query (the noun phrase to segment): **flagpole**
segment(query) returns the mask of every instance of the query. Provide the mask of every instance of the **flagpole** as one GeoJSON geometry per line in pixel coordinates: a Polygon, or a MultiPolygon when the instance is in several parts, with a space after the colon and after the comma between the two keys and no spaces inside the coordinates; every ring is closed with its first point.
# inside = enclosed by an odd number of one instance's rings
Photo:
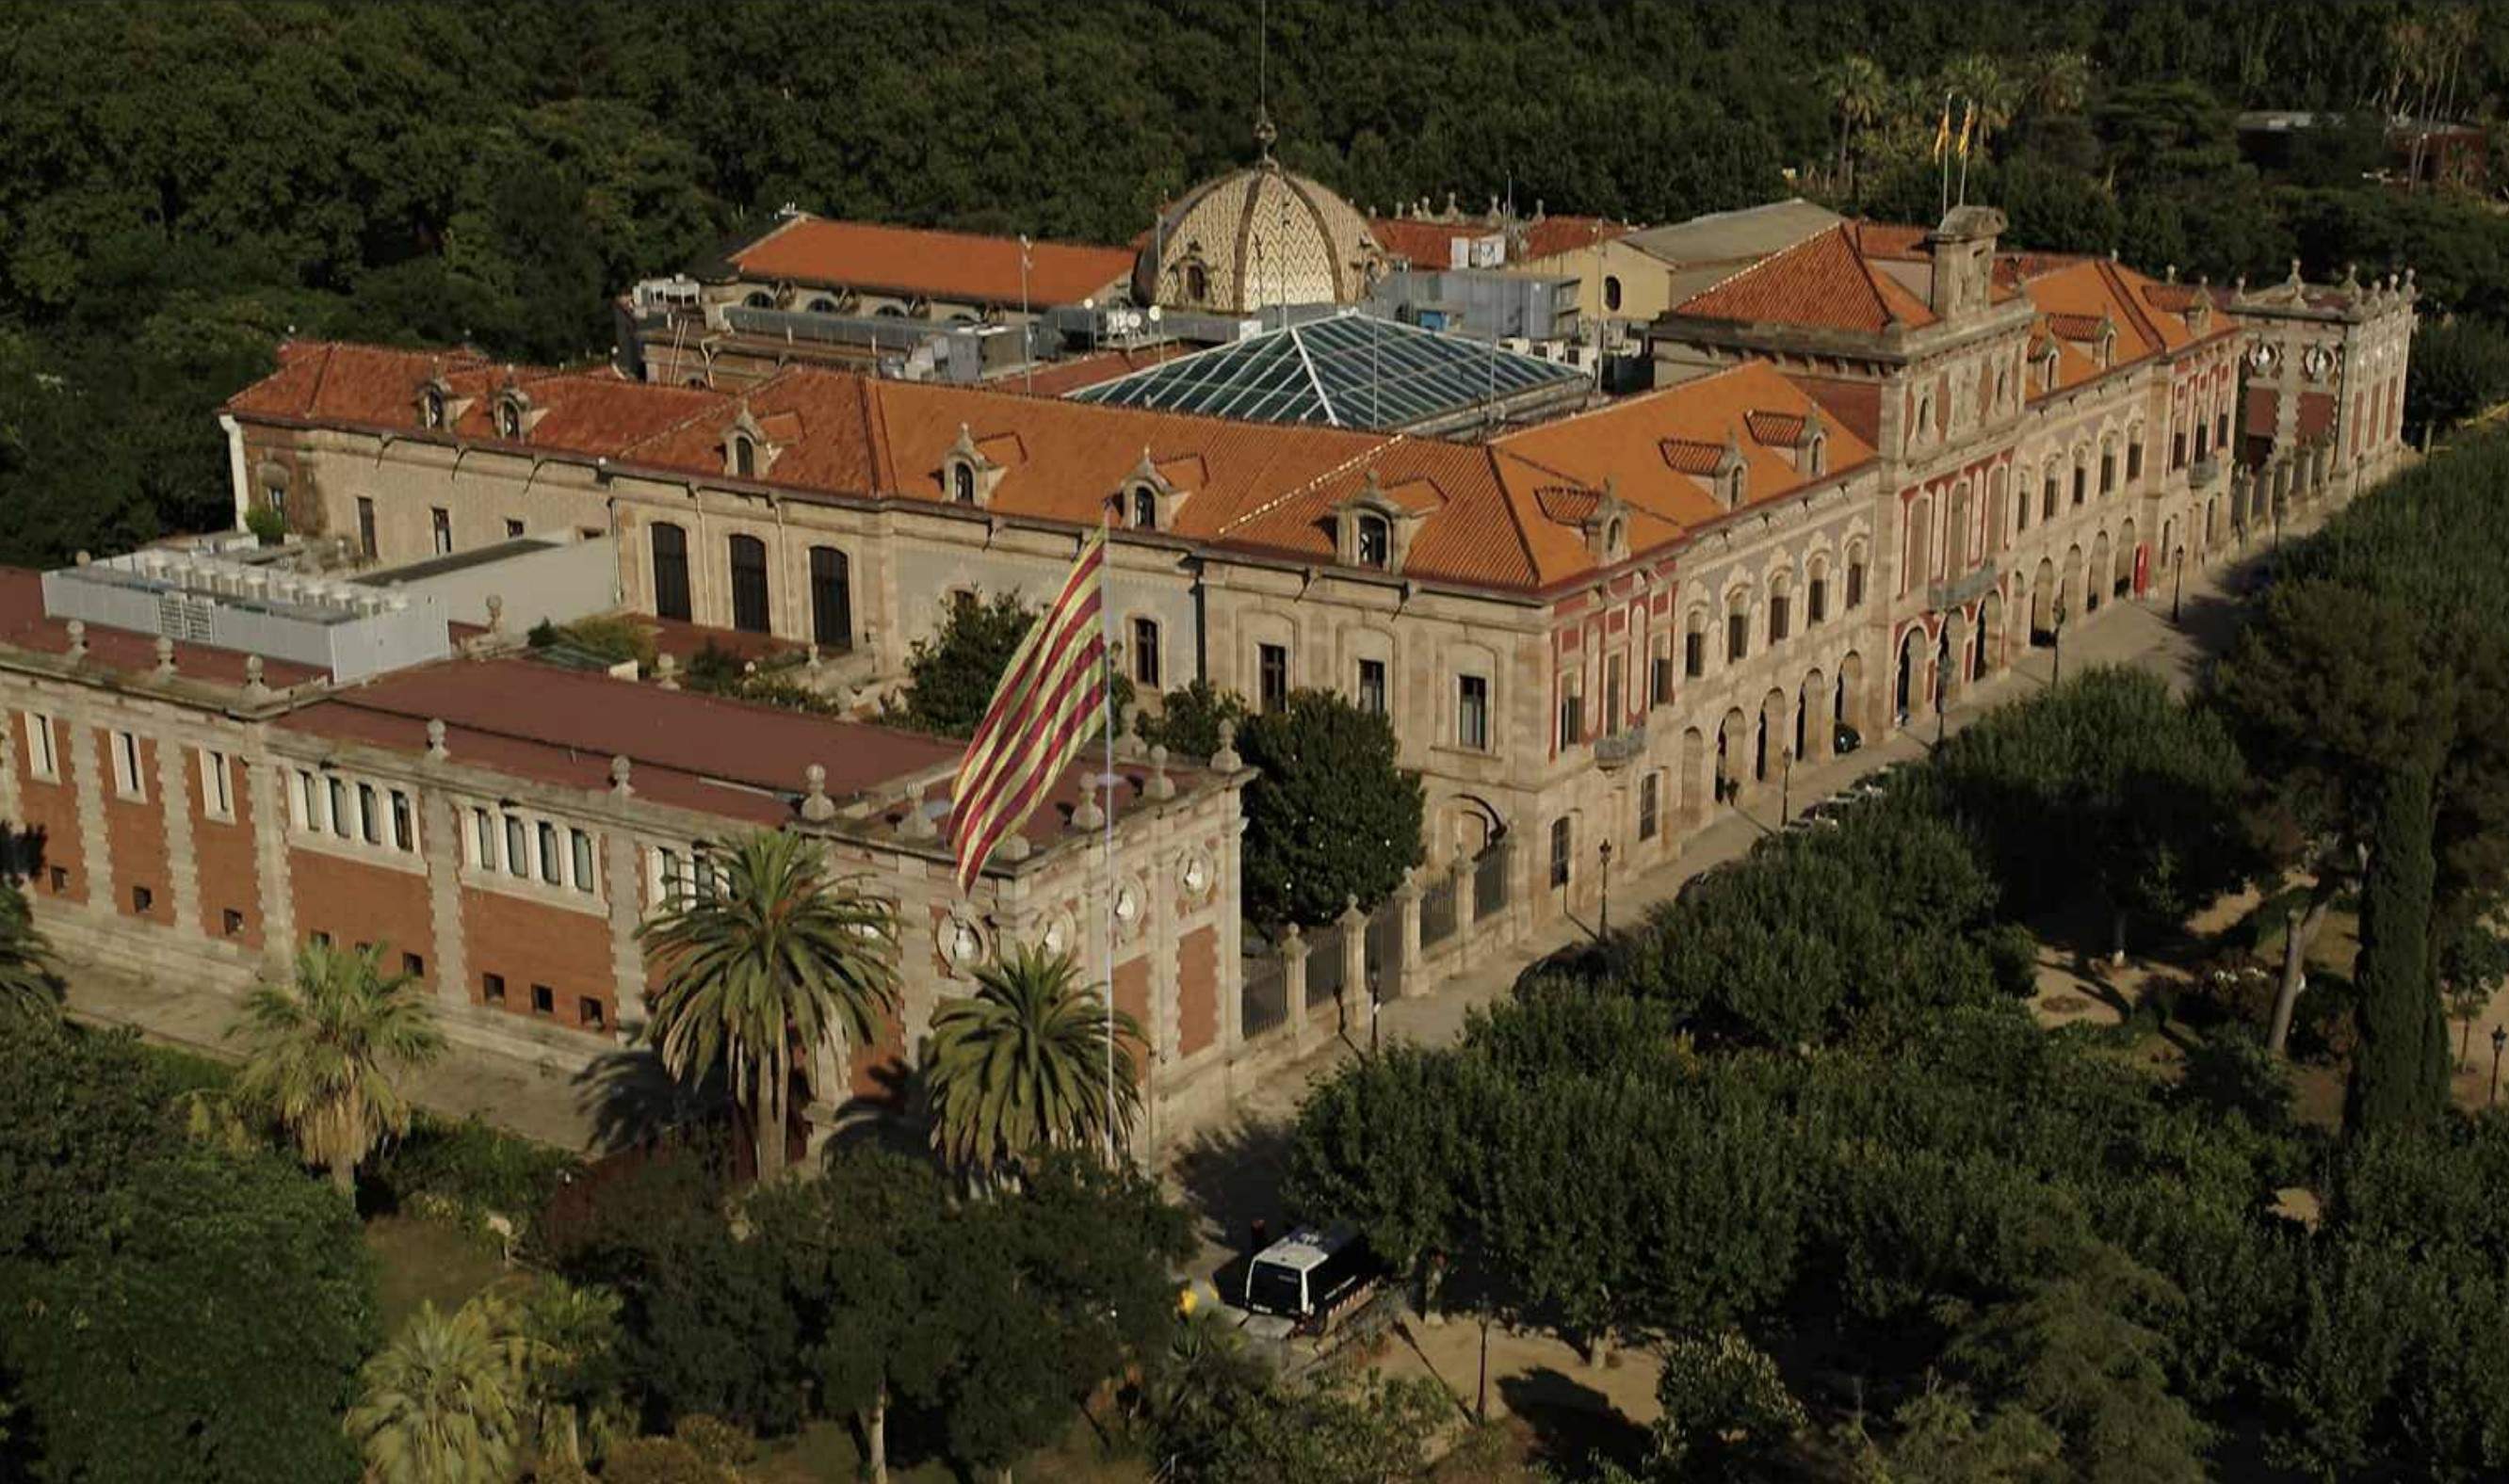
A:
{"type": "Polygon", "coordinates": [[[1936,154],[1941,186],[1942,215],[1948,215],[1950,201],[1950,162],[1948,156],[1949,112],[1953,94],[1947,92],[1938,129],[1936,143],[1936,154]]]}
{"type": "MultiPolygon", "coordinates": [[[[1105,1009],[1105,1096],[1106,1159],[1110,1169],[1116,1166],[1115,1036],[1115,965],[1114,939],[1116,877],[1114,854],[1114,819],[1116,802],[1115,764],[1114,643],[1109,596],[1104,575],[1105,556],[1102,548],[1100,593],[1103,661],[1106,668],[1103,686],[1105,711],[1105,795],[1104,846],[1105,886],[1102,922],[1106,970],[1105,1009]]],[[[1103,548],[1109,536],[1108,520],[1102,510],[1101,543],[1103,548]]]]}

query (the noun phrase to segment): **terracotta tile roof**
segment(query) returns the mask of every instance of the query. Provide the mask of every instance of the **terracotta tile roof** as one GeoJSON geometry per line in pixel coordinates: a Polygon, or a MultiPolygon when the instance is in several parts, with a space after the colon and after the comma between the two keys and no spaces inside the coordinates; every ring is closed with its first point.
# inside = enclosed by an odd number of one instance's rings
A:
{"type": "Polygon", "coordinates": [[[1847,224],[1857,251],[1865,257],[1922,261],[1930,261],[1932,254],[1926,244],[1930,230],[1923,226],[1859,219],[1847,224]]]}
{"type": "Polygon", "coordinates": [[[1015,390],[1040,396],[1058,396],[1176,359],[1191,352],[1189,348],[1170,342],[1137,350],[1119,349],[1040,365],[1032,373],[1006,377],[995,383],[1004,390],[1015,390]]]}
{"type": "MultiPolygon", "coordinates": [[[[2055,336],[2058,355],[2056,390],[2065,390],[2112,370],[2164,354],[2197,343],[2182,315],[2153,308],[2150,291],[2167,286],[2105,258],[2081,258],[2024,280],[2022,287],[2039,315],[2040,332],[2055,336]],[[2074,347],[2094,341],[2103,319],[2116,326],[2116,338],[2109,366],[2105,368],[2074,347]]],[[[2205,338],[2211,340],[2237,333],[2232,315],[2219,315],[2205,338]]]]}
{"type": "Polygon", "coordinates": [[[2103,316],[2059,314],[2046,315],[2044,321],[2047,330],[2060,339],[2076,342],[2094,342],[2099,338],[2104,324],[2109,322],[2103,316]]]}
{"type": "Polygon", "coordinates": [[[1880,434],[1881,388],[1875,382],[1796,375],[1788,379],[1815,401],[1835,425],[1847,428],[1868,447],[1878,445],[1880,434]]]}
{"type": "MultiPolygon", "coordinates": [[[[279,724],[292,731],[417,755],[425,751],[428,720],[447,723],[447,750],[456,762],[480,764],[522,778],[600,793],[612,787],[611,759],[623,755],[638,798],[752,825],[770,826],[792,819],[810,764],[826,768],[826,792],[837,800],[888,794],[916,775],[938,775],[923,797],[942,799],[964,743],[869,723],[836,721],[770,707],[508,658],[450,661],[390,675],[284,716],[279,724]]],[[[1039,844],[1059,835],[1090,766],[1074,764],[1023,833],[1039,844]]],[[[1144,770],[1118,768],[1138,789],[1144,770]]]]}
{"type": "Polygon", "coordinates": [[[1857,250],[1853,225],[1843,223],[1758,262],[1674,308],[1674,314],[1698,317],[1879,333],[1894,321],[1913,329],[1933,323],[1936,316],[1919,298],[1871,266],[1857,250]]]}
{"type": "MultiPolygon", "coordinates": [[[[1720,519],[1729,513],[1706,479],[1735,438],[1744,463],[1746,506],[1781,499],[1816,481],[1796,468],[1791,455],[1739,436],[1739,430],[1754,413],[1802,418],[1816,411],[1813,397],[1766,363],[1747,362],[1730,370],[1620,401],[1592,412],[1506,434],[1496,446],[1597,489],[1607,480],[1634,513],[1630,548],[1644,550],[1658,532],[1671,534],[1720,519]]],[[[1871,460],[1872,445],[1835,422],[1828,430],[1825,482],[1871,460]]]]}
{"type": "Polygon", "coordinates": [[[1599,492],[1576,486],[1556,485],[1542,485],[1533,492],[1545,517],[1556,523],[1581,526],[1592,517],[1602,501],[1599,492]]]}
{"type": "Polygon", "coordinates": [[[1415,217],[1397,218],[1369,217],[1368,228],[1389,256],[1404,258],[1420,269],[1442,269],[1451,265],[1452,241],[1504,234],[1509,238],[1508,262],[1512,264],[1557,255],[1612,241],[1634,230],[1632,225],[1599,217],[1566,215],[1494,226],[1481,221],[1444,222],[1415,217]]]}
{"type": "MultiPolygon", "coordinates": [[[[50,654],[65,654],[70,647],[66,622],[45,615],[39,571],[0,567],[0,646],[50,654]]],[[[85,631],[88,665],[127,676],[152,673],[156,667],[155,635],[90,624],[85,631]]],[[[244,652],[180,641],[173,648],[178,677],[212,681],[224,685],[243,685],[246,656],[244,652]]],[[[264,660],[264,683],[277,689],[327,677],[328,671],[279,659],[264,660]]]]}
{"type": "Polygon", "coordinates": [[[1807,421],[1805,415],[1768,411],[1754,411],[1746,416],[1745,427],[1751,437],[1763,444],[1773,447],[1791,448],[1802,435],[1807,421]]]}
{"type": "MultiPolygon", "coordinates": [[[[742,278],[892,292],[930,298],[1017,306],[1022,300],[1020,246],[1017,239],[832,220],[800,213],[729,258],[742,278]]],[[[1134,269],[1134,253],[1122,248],[1042,241],[1030,243],[1026,297],[1036,308],[1081,301],[1127,278],[1134,269]]]]}

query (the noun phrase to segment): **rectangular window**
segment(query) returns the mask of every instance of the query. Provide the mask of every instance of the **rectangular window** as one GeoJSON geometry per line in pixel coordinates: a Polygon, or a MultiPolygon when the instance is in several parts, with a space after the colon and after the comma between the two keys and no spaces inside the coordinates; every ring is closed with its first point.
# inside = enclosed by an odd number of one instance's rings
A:
{"type": "Polygon", "coordinates": [[[1846,604],[1851,609],[1860,607],[1864,600],[1865,578],[1865,567],[1859,559],[1849,566],[1847,575],[1846,604]]]}
{"type": "Polygon", "coordinates": [[[692,618],[692,604],[686,535],[682,528],[672,523],[656,522],[650,529],[653,568],[655,612],[659,618],[686,621],[692,618]]]}
{"type": "Polygon", "coordinates": [[[59,866],[48,867],[48,879],[51,891],[56,895],[65,894],[69,886],[69,878],[67,870],[59,866]]]}
{"type": "Polygon", "coordinates": [[[316,930],[310,934],[310,941],[317,946],[329,947],[333,941],[331,936],[327,931],[316,930]]]}
{"type": "Polygon", "coordinates": [[[1475,675],[1458,676],[1457,746],[1474,751],[1487,751],[1489,744],[1489,682],[1485,677],[1475,675]]]}
{"type": "Polygon", "coordinates": [[[144,885],[134,885],[131,889],[131,911],[137,915],[145,915],[152,909],[154,900],[152,888],[144,885]]]}
{"type": "Polygon", "coordinates": [[[1651,839],[1657,835],[1659,826],[1659,774],[1651,773],[1641,779],[1638,805],[1638,837],[1642,840],[1651,839]]]}
{"type": "Polygon", "coordinates": [[[1695,679],[1703,676],[1704,665],[1704,632],[1701,629],[1692,629],[1684,635],[1684,672],[1687,677],[1695,679]]]}
{"type": "Polygon", "coordinates": [[[682,868],[679,853],[667,848],[657,848],[655,853],[655,872],[653,882],[653,897],[656,907],[666,904],[679,894],[682,888],[682,868]]]}
{"type": "Polygon", "coordinates": [[[1289,655],[1286,646],[1266,644],[1258,646],[1258,705],[1263,712],[1278,712],[1286,709],[1289,685],[1289,655]]]}
{"type": "Polygon", "coordinates": [[[207,818],[225,821],[234,820],[231,771],[228,756],[219,750],[199,749],[199,760],[203,812],[207,818]]]}
{"type": "Polygon", "coordinates": [[[2172,469],[2184,469],[2187,465],[2187,434],[2183,427],[2172,430],[2172,469]]]}
{"type": "Polygon", "coordinates": [[[580,829],[572,829],[571,834],[571,847],[574,886],[579,892],[589,893],[595,890],[593,841],[588,833],[580,829]]]}
{"type": "Polygon", "coordinates": [[[352,798],[346,783],[337,777],[327,780],[328,815],[332,834],[339,838],[346,839],[352,836],[355,830],[352,798]]]}
{"type": "Polygon", "coordinates": [[[579,1021],[581,1026],[592,1029],[604,1028],[606,1021],[606,1011],[602,1001],[589,997],[580,997],[579,1002],[579,1021]]]}
{"type": "Polygon", "coordinates": [[[2100,474],[2100,493],[2104,496],[2112,494],[2116,487],[2116,461],[2114,451],[2104,451],[2101,458],[2100,474]]]}
{"type": "Polygon", "coordinates": [[[416,848],[413,809],[409,796],[401,790],[393,790],[390,795],[393,844],[396,850],[406,853],[414,852],[416,848]]]}
{"type": "Polygon", "coordinates": [[[765,543],[759,538],[744,535],[734,535],[728,538],[732,627],[746,632],[768,633],[770,626],[769,589],[765,543]]]}
{"type": "Polygon", "coordinates": [[[531,1008],[535,1015],[547,1016],[553,1014],[554,1004],[554,990],[548,985],[535,983],[531,987],[531,1008]]]}
{"type": "Polygon", "coordinates": [[[508,518],[504,522],[506,539],[514,539],[521,538],[525,534],[525,522],[519,519],[508,518]]]}
{"type": "Polygon", "coordinates": [[[2195,462],[2200,464],[2207,460],[2209,451],[2208,428],[2199,421],[2194,430],[2194,440],[2193,457],[2195,462]]]}
{"type": "Polygon", "coordinates": [[[293,791],[292,799],[296,825],[301,829],[311,832],[321,829],[321,799],[320,785],[315,773],[301,769],[296,772],[297,788],[293,791]]]}
{"type": "Polygon", "coordinates": [[[1550,882],[1554,886],[1565,886],[1571,879],[1572,828],[1570,819],[1563,816],[1553,821],[1550,834],[1551,839],[1550,882]]]}
{"type": "Polygon", "coordinates": [[[241,910],[230,908],[224,909],[222,915],[222,928],[225,937],[234,938],[240,936],[244,926],[244,915],[241,910]]]}
{"type": "Polygon", "coordinates": [[[1737,612],[1729,613],[1728,636],[1728,662],[1739,662],[1746,657],[1748,641],[1748,621],[1746,612],[1737,612]]]}
{"type": "Polygon", "coordinates": [[[1617,733],[1623,724],[1626,713],[1625,698],[1626,655],[1615,654],[1606,659],[1604,714],[1601,720],[1602,729],[1607,733],[1617,733]]]}
{"type": "Polygon", "coordinates": [[[524,821],[518,817],[506,816],[505,820],[506,851],[506,868],[509,875],[519,878],[530,875],[530,833],[524,821]]]}
{"type": "Polygon", "coordinates": [[[1388,709],[1386,668],[1383,660],[1362,659],[1358,663],[1358,690],[1357,703],[1360,709],[1371,715],[1385,716],[1388,709]]]}
{"type": "Polygon", "coordinates": [[[431,507],[431,519],[433,550],[436,555],[449,555],[454,550],[449,509],[442,507],[431,507]]]}
{"type": "Polygon", "coordinates": [[[2042,492],[2041,520],[2054,520],[2060,501],[2060,484],[2057,476],[2050,474],[2044,481],[2042,492]]]}
{"type": "Polygon", "coordinates": [[[2073,470],[2072,493],[2072,505],[2081,506],[2086,501],[2088,479],[2088,471],[2085,465],[2078,464],[2073,470]]]}
{"type": "Polygon", "coordinates": [[[494,871],[498,866],[498,833],[494,816],[485,807],[473,807],[473,865],[484,870],[494,871]]]}
{"type": "Polygon", "coordinates": [[[1651,704],[1659,707],[1673,704],[1675,683],[1672,662],[1667,654],[1658,653],[1651,661],[1651,704]]]}
{"type": "Polygon", "coordinates": [[[563,864],[556,828],[550,822],[543,821],[537,825],[537,831],[542,878],[546,885],[563,885],[563,864]]]}
{"type": "Polygon", "coordinates": [[[367,844],[380,845],[383,841],[383,821],[376,789],[371,784],[359,783],[356,788],[360,817],[362,837],[367,844]]]}
{"type": "Polygon", "coordinates": [[[125,798],[139,800],[145,798],[141,765],[141,754],[138,740],[133,732],[116,731],[111,736],[117,793],[125,798]]]}
{"type": "Polygon", "coordinates": [[[404,952],[402,956],[402,973],[413,979],[423,979],[426,972],[426,961],[422,955],[414,952],[404,952]]]}
{"type": "Polygon", "coordinates": [[[813,620],[813,640],[825,649],[850,649],[852,638],[849,559],[842,549],[816,545],[809,550],[808,562],[813,620]]]}
{"type": "Polygon", "coordinates": [[[360,552],[365,558],[371,560],[378,555],[378,547],[375,505],[372,498],[360,497],[356,501],[360,552]]]}
{"type": "Polygon", "coordinates": [[[1789,595],[1782,593],[1771,594],[1770,603],[1770,637],[1773,644],[1781,642],[1788,638],[1790,633],[1790,604],[1789,595]]]}
{"type": "Polygon", "coordinates": [[[505,979],[501,974],[490,972],[481,975],[481,995],[483,1003],[491,1005],[503,1005],[506,998],[506,987],[505,979]]]}
{"type": "Polygon", "coordinates": [[[2229,417],[2226,407],[2216,413],[2214,432],[2214,442],[2216,447],[2227,447],[2229,441],[2229,417]]]}
{"type": "Polygon", "coordinates": [[[2142,477],[2144,453],[2143,444],[2139,441],[2128,445],[2126,460],[2126,477],[2130,482],[2142,477]]]}
{"type": "Polygon", "coordinates": [[[1558,745],[1562,748],[1576,745],[1584,740],[1584,723],[1581,693],[1571,691],[1563,695],[1560,705],[1558,735],[1558,745]]]}
{"type": "Polygon", "coordinates": [[[1133,678],[1139,686],[1157,689],[1161,684],[1161,653],[1159,624],[1152,618],[1138,617],[1132,623],[1133,654],[1133,678]]]}
{"type": "Polygon", "coordinates": [[[34,778],[56,782],[59,776],[53,719],[47,714],[29,711],[23,715],[23,727],[26,743],[29,774],[34,778]]]}

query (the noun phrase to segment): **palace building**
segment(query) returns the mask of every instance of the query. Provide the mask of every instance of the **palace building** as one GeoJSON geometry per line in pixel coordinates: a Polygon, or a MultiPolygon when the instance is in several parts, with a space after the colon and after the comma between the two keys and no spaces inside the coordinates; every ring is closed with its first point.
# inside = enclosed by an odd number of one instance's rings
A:
{"type": "MultiPolygon", "coordinates": [[[[23,760],[1,805],[73,848],[46,908],[97,927],[138,916],[234,969],[311,930],[413,951],[481,1023],[607,1033],[637,998],[628,941],[657,859],[739,823],[819,829],[937,934],[894,1058],[950,982],[953,922],[982,945],[1088,919],[1089,876],[1060,819],[963,909],[942,893],[929,793],[954,749],[885,729],[913,648],[966,595],[1049,591],[1088,531],[1107,526],[1113,646],[1146,710],[1197,680],[1277,708],[1294,687],[1327,687],[1386,716],[1429,800],[1425,865],[1385,907],[1258,953],[1235,922],[1233,756],[1206,770],[1127,758],[1118,849],[1143,899],[1142,954],[1119,953],[1118,993],[1156,1028],[1161,1085],[1198,1107],[1256,1064],[1255,1042],[1367,977],[1430,982],[1472,953],[1593,904],[1604,858],[1635,871],[1673,859],[1721,804],[1786,787],[1793,766],[1933,711],[2116,605],[2149,602],[2299,510],[2344,501],[2396,464],[2415,298],[2411,278],[2228,288],[2147,276],[2110,258],[2008,250],[2000,212],[1964,204],[1930,228],[1847,220],[1800,201],[1576,244],[1518,231],[1495,272],[1612,271],[1654,386],[1615,398],[1539,359],[1356,313],[1389,261],[1364,214],[1266,159],[1180,200],[1129,258],[1134,309],[1281,317],[1200,354],[1131,357],[1097,381],[901,379],[801,355],[697,381],[505,365],[477,355],[299,341],[225,408],[239,523],[258,504],[284,515],[294,561],[372,580],[515,541],[576,549],[611,562],[609,605],[675,637],[781,660],[843,722],[795,717],[625,680],[548,680],[514,658],[449,656],[368,679],[263,668],[260,696],[200,690],[234,665],[172,627],[173,668],[101,662],[128,646],[90,630],[88,657],[21,593],[23,642],[0,653],[26,710],[59,710],[67,793],[46,793],[23,760]],[[164,749],[206,747],[239,761],[259,820],[242,929],[179,863],[227,833],[108,786],[123,732],[159,747],[134,761],[155,800],[204,775],[164,749]],[[363,858],[404,795],[416,834],[392,919],[353,920],[297,854],[363,858]],[[580,951],[566,973],[501,959],[497,923],[526,910],[563,914],[580,951]],[[344,836],[323,759],[375,791],[344,836]],[[592,842],[589,901],[575,875],[576,831],[592,842]],[[506,803],[532,809],[513,852],[506,803]]],[[[493,573],[470,576],[456,644],[481,648],[493,573]]]]}

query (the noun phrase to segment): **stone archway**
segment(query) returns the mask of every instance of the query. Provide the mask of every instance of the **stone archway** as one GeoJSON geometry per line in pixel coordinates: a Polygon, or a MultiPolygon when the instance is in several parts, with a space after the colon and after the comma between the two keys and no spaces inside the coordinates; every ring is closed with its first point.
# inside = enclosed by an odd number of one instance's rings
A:
{"type": "Polygon", "coordinates": [[[1477,859],[1508,832],[1504,814],[1486,799],[1472,794],[1457,793],[1440,800],[1432,816],[1451,852],[1447,860],[1470,860],[1477,859]]]}
{"type": "Polygon", "coordinates": [[[2054,605],[2058,595],[2058,582],[2055,565],[2052,559],[2041,557],[2030,589],[2030,622],[2033,638],[2050,633],[2053,625],[2054,605]]]}
{"type": "Polygon", "coordinates": [[[2058,588],[2057,609],[2064,622],[2079,617],[2083,611],[2081,603],[2083,591],[2083,552],[2078,544],[2068,548],[2058,588]]]}
{"type": "Polygon", "coordinates": [[[2001,672],[2008,661],[2004,618],[2004,600],[2000,592],[1990,591],[1979,601],[1975,639],[1974,674],[1980,679],[2001,672]]]}
{"type": "Polygon", "coordinates": [[[2111,590],[2110,575],[2113,559],[2111,539],[2107,532],[2103,531],[2097,535],[2092,549],[2086,582],[2083,591],[2083,612],[2097,612],[2104,604],[2111,590]]]}
{"type": "Polygon", "coordinates": [[[1855,730],[1860,738],[1867,728],[1861,659],[1859,653],[1852,651],[1842,658],[1834,688],[1832,720],[1855,730]]]}
{"type": "Polygon", "coordinates": [[[1718,791],[1728,801],[1739,798],[1747,762],[1747,751],[1750,741],[1750,723],[1744,713],[1739,707],[1729,710],[1718,730],[1715,754],[1715,775],[1718,791]]]}
{"type": "Polygon", "coordinates": [[[1930,665],[1932,637],[1923,624],[1911,624],[1904,633],[1898,648],[1892,698],[1895,724],[1908,725],[1931,699],[1928,672],[1930,665]]]}
{"type": "Polygon", "coordinates": [[[1765,783],[1778,773],[1789,734],[1786,711],[1787,699],[1783,691],[1773,688],[1763,696],[1754,724],[1752,777],[1754,781],[1765,783]]]}
{"type": "Polygon", "coordinates": [[[2129,517],[2121,525],[2118,538],[2117,565],[2113,583],[2115,595],[2121,598],[2140,591],[2136,583],[2138,561],[2137,532],[2134,521],[2129,517]]]}
{"type": "Polygon", "coordinates": [[[1704,733],[1697,725],[1684,729],[1680,749],[1678,813],[1683,830],[1695,830],[1701,827],[1709,815],[1716,781],[1711,768],[1711,752],[1704,733]]]}
{"type": "Polygon", "coordinates": [[[1970,625],[1966,612],[1955,607],[1942,615],[1937,646],[1937,672],[1941,702],[1946,706],[1956,703],[1963,695],[1970,676],[1968,670],[1970,625]]]}

